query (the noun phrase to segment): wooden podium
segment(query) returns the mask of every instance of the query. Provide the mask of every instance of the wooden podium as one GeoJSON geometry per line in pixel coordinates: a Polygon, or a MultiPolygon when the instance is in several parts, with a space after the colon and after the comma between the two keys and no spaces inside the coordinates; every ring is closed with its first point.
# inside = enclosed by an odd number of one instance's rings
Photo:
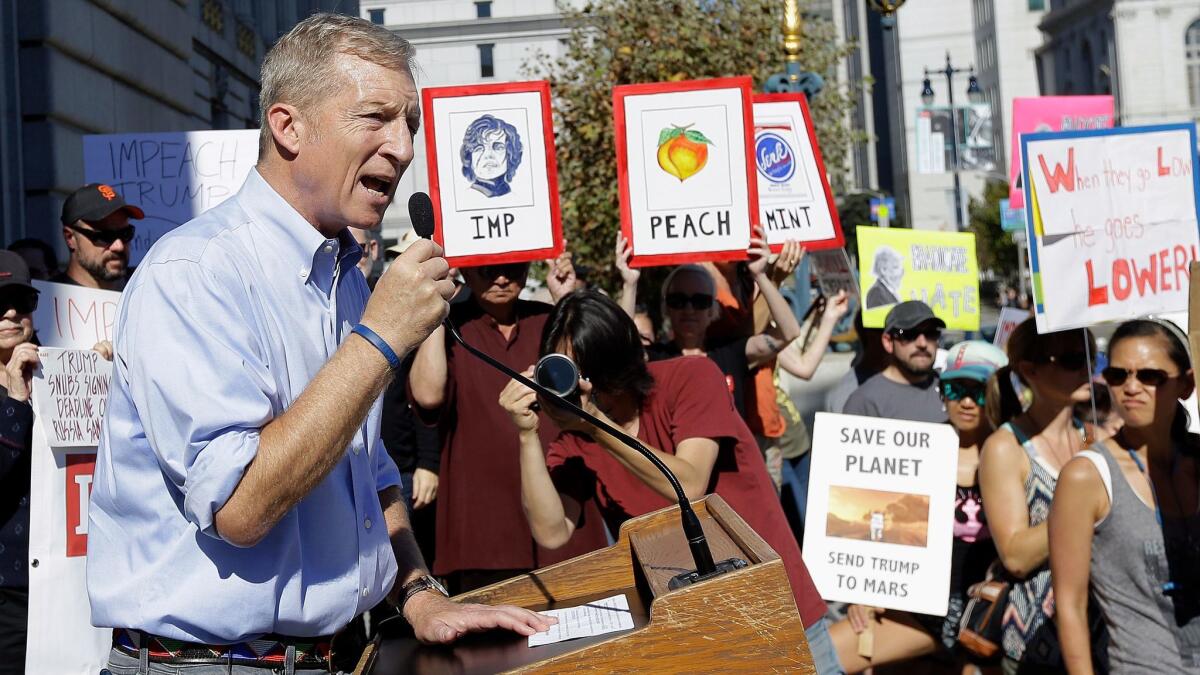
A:
{"type": "Polygon", "coordinates": [[[624,593],[634,618],[634,629],[530,648],[525,637],[498,631],[468,636],[451,647],[420,646],[412,638],[384,640],[375,673],[544,673],[589,670],[603,672],[636,671],[663,673],[727,671],[815,673],[802,625],[782,560],[718,495],[711,495],[693,504],[706,532],[715,561],[738,557],[750,563],[745,568],[680,589],[667,590],[671,577],[694,566],[680,526],[678,506],[626,521],[615,545],[456,597],[459,601],[489,604],[510,604],[537,610],[574,606],[624,593]]]}

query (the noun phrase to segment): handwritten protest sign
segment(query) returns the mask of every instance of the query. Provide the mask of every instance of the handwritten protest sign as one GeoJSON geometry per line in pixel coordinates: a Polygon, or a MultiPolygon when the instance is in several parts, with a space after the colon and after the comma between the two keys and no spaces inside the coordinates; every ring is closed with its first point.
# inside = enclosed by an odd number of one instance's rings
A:
{"type": "Polygon", "coordinates": [[[1025,208],[1024,178],[1021,172],[1020,138],[1024,134],[1040,132],[1111,128],[1114,122],[1114,97],[1110,95],[1094,96],[1051,96],[1014,98],[1013,103],[1010,165],[1010,182],[1009,207],[1015,209],[1025,208]]]}
{"type": "Polygon", "coordinates": [[[979,277],[974,234],[859,226],[857,230],[861,286],[864,290],[863,309],[864,326],[871,328],[881,328],[892,306],[901,301],[920,300],[928,304],[949,329],[978,330],[980,325],[979,277]]]}
{"type": "Polygon", "coordinates": [[[1001,310],[993,340],[993,344],[1001,349],[1005,349],[1008,340],[1012,333],[1020,323],[1030,318],[1031,314],[1029,311],[1012,307],[1004,307],[1001,310]]]}
{"type": "Polygon", "coordinates": [[[859,297],[858,284],[848,256],[843,248],[808,252],[822,294],[827,297],[836,296],[838,292],[844,290],[851,299],[859,297]]]}
{"type": "Polygon", "coordinates": [[[955,431],[948,425],[824,413],[817,413],[813,430],[813,448],[803,548],[809,571],[823,599],[943,616],[947,612],[959,442],[955,431]]]}
{"type": "Polygon", "coordinates": [[[423,89],[428,169],[435,219],[434,239],[444,247],[451,265],[462,266],[529,261],[556,257],[563,249],[549,85],[547,81],[423,89]]]}
{"type": "Polygon", "coordinates": [[[751,82],[748,76],[696,81],[615,86],[613,97],[622,232],[633,248],[632,267],[712,260],[745,260],[752,226],[760,217],[757,184],[753,160],[754,137],[751,82]]]}
{"type": "Polygon", "coordinates": [[[34,378],[34,401],[39,422],[43,425],[50,447],[89,447],[98,445],[113,365],[96,351],[40,347],[38,352],[41,363],[39,377],[34,378]]]}
{"type": "Polygon", "coordinates": [[[1200,249],[1198,222],[1200,180],[1195,167],[1196,130],[1193,124],[1167,125],[1025,135],[1022,142],[1027,189],[1027,225],[1036,312],[1040,330],[1057,330],[1187,309],[1190,264],[1200,249]]]}
{"type": "Polygon", "coordinates": [[[97,135],[83,136],[84,175],[87,182],[107,183],[119,192],[127,203],[141,207],[147,216],[142,220],[132,222],[138,230],[130,245],[130,265],[137,265],[153,243],[164,234],[235,194],[257,161],[259,130],[220,130],[179,132],[97,135]]]}
{"type": "Polygon", "coordinates": [[[809,251],[827,248],[840,248],[844,241],[836,208],[809,113],[806,94],[761,94],[755,96],[753,105],[755,140],[754,153],[760,209],[759,220],[765,231],[767,242],[777,252],[787,240],[800,240],[809,251]]]}
{"type": "Polygon", "coordinates": [[[34,280],[33,285],[39,292],[39,300],[33,318],[41,345],[48,347],[73,348],[90,348],[98,342],[112,339],[120,293],[112,291],[34,280]]]}

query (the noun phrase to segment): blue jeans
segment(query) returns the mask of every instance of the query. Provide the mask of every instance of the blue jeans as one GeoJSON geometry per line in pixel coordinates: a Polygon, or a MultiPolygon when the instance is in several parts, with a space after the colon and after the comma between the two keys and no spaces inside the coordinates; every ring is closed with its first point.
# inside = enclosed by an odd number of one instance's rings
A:
{"type": "Polygon", "coordinates": [[[806,637],[814,666],[818,675],[845,675],[828,631],[828,623],[824,617],[805,629],[806,637]]]}
{"type": "Polygon", "coordinates": [[[798,457],[784,459],[782,467],[782,482],[781,497],[785,513],[798,542],[803,542],[803,534],[806,517],[806,505],[808,492],[811,457],[811,450],[798,457]]]}

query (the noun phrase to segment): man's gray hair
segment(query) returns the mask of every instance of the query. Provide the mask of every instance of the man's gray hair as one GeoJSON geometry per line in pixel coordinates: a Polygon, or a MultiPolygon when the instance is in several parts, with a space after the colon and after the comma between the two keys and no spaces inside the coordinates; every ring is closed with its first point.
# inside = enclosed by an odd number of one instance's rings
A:
{"type": "Polygon", "coordinates": [[[393,70],[405,69],[411,77],[415,49],[409,42],[383,27],[357,17],[331,13],[316,13],[297,24],[276,42],[266,55],[261,68],[260,117],[260,158],[264,156],[272,141],[268,118],[269,107],[282,102],[295,106],[302,115],[311,112],[321,102],[335,95],[343,83],[335,68],[336,57],[345,53],[393,70]]]}
{"type": "Polygon", "coordinates": [[[881,277],[881,267],[886,262],[894,263],[903,266],[904,257],[900,253],[891,247],[886,245],[882,245],[875,249],[872,265],[872,275],[877,278],[881,277]]]}

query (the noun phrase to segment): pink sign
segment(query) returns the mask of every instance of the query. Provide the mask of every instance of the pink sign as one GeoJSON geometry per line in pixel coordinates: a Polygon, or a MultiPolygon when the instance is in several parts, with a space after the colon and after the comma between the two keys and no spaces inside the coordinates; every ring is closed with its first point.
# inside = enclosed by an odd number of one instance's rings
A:
{"type": "Polygon", "coordinates": [[[1024,188],[1020,169],[1022,165],[1020,154],[1020,134],[1049,131],[1066,131],[1108,128],[1113,127],[1114,111],[1114,98],[1108,95],[1094,96],[1054,96],[1015,98],[1013,103],[1010,166],[1010,209],[1024,208],[1024,188]]]}

